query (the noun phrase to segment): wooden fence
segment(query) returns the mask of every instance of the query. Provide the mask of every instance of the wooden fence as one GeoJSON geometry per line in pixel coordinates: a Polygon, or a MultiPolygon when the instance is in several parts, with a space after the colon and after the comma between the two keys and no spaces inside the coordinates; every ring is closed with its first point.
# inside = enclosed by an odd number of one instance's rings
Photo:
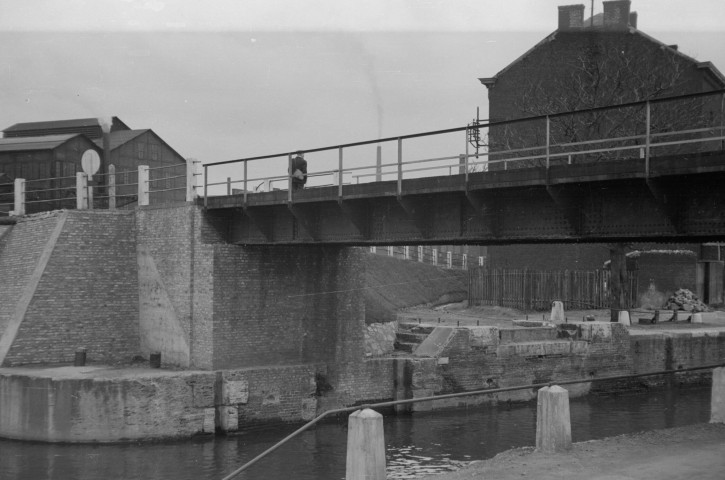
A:
{"type": "MultiPolygon", "coordinates": [[[[563,301],[565,309],[586,309],[609,308],[610,297],[609,286],[610,272],[606,270],[582,271],[540,271],[501,269],[471,268],[469,272],[469,305],[488,305],[514,308],[525,311],[548,310],[554,300],[563,301]]],[[[627,304],[629,309],[635,307],[637,302],[637,272],[628,272],[627,304]]]]}

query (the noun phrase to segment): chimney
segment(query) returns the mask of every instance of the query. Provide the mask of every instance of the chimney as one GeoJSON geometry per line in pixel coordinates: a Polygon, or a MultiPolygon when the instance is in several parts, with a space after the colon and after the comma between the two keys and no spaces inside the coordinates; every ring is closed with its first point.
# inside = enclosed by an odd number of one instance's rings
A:
{"type": "Polygon", "coordinates": [[[102,132],[103,148],[103,160],[102,164],[105,169],[109,166],[111,162],[110,153],[111,155],[110,140],[110,134],[112,127],[113,118],[99,117],[98,121],[103,133],[102,132]]]}
{"type": "Polygon", "coordinates": [[[569,30],[583,27],[584,13],[584,4],[580,4],[576,5],[559,6],[558,9],[559,16],[558,17],[558,30],[569,30]]]}
{"type": "Polygon", "coordinates": [[[637,20],[638,16],[637,12],[631,12],[629,16],[629,25],[633,27],[633,28],[637,28],[637,20]]]}
{"type": "Polygon", "coordinates": [[[626,29],[629,25],[631,0],[612,0],[612,1],[603,1],[603,24],[605,28],[622,29],[626,29]]]}

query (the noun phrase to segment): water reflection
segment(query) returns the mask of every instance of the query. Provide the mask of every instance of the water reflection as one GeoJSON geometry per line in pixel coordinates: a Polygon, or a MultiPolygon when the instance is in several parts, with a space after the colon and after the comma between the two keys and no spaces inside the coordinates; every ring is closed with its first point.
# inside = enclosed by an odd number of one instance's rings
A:
{"type": "MultiPolygon", "coordinates": [[[[231,437],[199,438],[181,442],[128,444],[120,445],[60,445],[0,440],[0,479],[96,480],[100,478],[123,480],[146,479],[177,480],[218,479],[271,446],[296,427],[285,427],[254,431],[231,437]]],[[[472,407],[443,412],[432,412],[399,417],[385,416],[385,425],[389,478],[415,478],[419,475],[454,470],[472,460],[489,458],[506,449],[535,444],[536,403],[472,407]]],[[[632,432],[707,422],[709,418],[710,388],[655,390],[639,394],[622,394],[615,396],[596,396],[571,400],[572,431],[573,441],[581,441],[632,432]]],[[[291,478],[306,480],[344,479],[345,473],[346,419],[342,418],[304,433],[237,478],[283,480],[291,478]]]]}

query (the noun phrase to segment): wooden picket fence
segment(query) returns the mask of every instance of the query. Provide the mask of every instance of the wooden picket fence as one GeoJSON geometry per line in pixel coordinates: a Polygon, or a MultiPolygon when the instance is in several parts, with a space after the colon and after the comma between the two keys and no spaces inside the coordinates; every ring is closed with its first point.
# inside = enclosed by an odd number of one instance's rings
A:
{"type": "MultiPolygon", "coordinates": [[[[565,309],[584,309],[609,308],[610,294],[609,290],[610,280],[610,272],[606,270],[580,271],[537,271],[527,270],[474,268],[469,270],[469,305],[484,305],[514,308],[525,311],[541,311],[550,309],[553,300],[563,301],[565,309]]],[[[637,294],[637,272],[628,272],[628,308],[635,307],[637,294]]]]}

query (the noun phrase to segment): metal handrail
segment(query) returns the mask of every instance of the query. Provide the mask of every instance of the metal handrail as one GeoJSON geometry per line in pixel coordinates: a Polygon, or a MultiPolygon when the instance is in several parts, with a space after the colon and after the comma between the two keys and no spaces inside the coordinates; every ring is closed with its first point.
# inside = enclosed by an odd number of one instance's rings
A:
{"type": "Polygon", "coordinates": [[[527,385],[489,389],[482,389],[449,394],[366,404],[351,407],[329,410],[319,415],[304,425],[223,478],[221,480],[230,480],[301,433],[307,430],[326,417],[333,415],[365,409],[381,408],[385,407],[469,396],[481,395],[547,387],[555,385],[567,385],[605,381],[621,380],[649,376],[664,375],[725,367],[725,363],[711,365],[636,374],[620,375],[594,378],[583,380],[566,380],[545,382],[527,385]]]}

